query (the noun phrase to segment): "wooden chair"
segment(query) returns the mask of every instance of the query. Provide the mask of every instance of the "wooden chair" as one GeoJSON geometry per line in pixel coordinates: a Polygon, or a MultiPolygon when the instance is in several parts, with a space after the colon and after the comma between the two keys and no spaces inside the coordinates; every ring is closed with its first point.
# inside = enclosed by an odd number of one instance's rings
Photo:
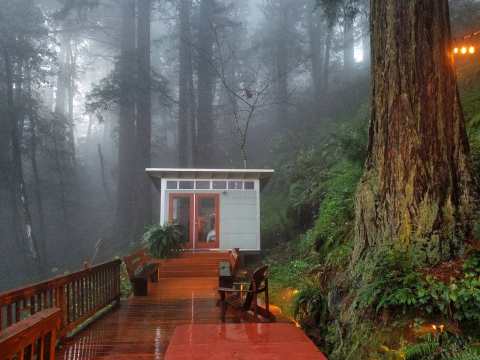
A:
{"type": "Polygon", "coordinates": [[[123,258],[130,281],[132,284],[134,296],[147,296],[148,292],[148,279],[155,283],[158,279],[158,263],[152,260],[145,249],[140,249],[132,254],[123,258]]]}
{"type": "Polygon", "coordinates": [[[270,321],[274,321],[274,316],[269,311],[268,275],[267,277],[268,266],[263,266],[254,271],[247,289],[231,287],[220,287],[218,290],[220,296],[221,312],[222,321],[225,321],[226,314],[228,306],[240,312],[242,316],[246,316],[252,310],[255,320],[259,319],[258,314],[270,321]],[[265,309],[258,304],[258,295],[264,292],[265,300],[265,309]],[[244,302],[242,300],[244,296],[244,302]]]}

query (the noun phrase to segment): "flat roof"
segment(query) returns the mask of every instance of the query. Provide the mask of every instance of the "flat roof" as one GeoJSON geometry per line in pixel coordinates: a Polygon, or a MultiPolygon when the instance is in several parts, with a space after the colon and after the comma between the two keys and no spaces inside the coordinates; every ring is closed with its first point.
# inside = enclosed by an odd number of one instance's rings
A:
{"type": "Polygon", "coordinates": [[[275,172],[273,169],[207,169],[185,168],[147,168],[146,171],[149,176],[153,178],[173,178],[204,179],[259,179],[264,187],[275,172]]]}

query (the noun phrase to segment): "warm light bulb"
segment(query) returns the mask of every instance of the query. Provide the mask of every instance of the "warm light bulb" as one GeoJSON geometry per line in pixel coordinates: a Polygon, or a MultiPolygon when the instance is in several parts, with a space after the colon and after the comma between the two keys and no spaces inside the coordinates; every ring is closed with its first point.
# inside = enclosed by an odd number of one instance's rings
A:
{"type": "Polygon", "coordinates": [[[459,48],[457,47],[456,47],[453,49],[453,53],[456,54],[460,53],[459,52],[459,48]]]}
{"type": "Polygon", "coordinates": [[[475,52],[475,47],[474,46],[470,46],[469,48],[469,52],[470,54],[474,54],[475,52]]]}
{"type": "Polygon", "coordinates": [[[466,54],[468,50],[466,47],[462,47],[461,49],[461,53],[464,54],[466,54]]]}

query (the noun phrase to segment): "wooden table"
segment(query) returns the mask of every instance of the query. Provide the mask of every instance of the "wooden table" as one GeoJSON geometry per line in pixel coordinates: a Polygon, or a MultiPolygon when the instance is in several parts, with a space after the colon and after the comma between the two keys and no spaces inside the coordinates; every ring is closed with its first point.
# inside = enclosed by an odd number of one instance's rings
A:
{"type": "Polygon", "coordinates": [[[168,347],[165,360],[222,360],[226,359],[245,360],[327,360],[327,359],[301,330],[292,324],[278,323],[240,323],[236,324],[195,324],[178,326],[175,330],[168,347]]]}

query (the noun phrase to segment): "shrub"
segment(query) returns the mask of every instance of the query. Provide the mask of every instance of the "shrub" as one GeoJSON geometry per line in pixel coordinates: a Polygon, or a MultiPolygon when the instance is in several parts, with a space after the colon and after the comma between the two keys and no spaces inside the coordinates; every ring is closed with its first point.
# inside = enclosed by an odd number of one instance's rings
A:
{"type": "Polygon", "coordinates": [[[164,259],[176,256],[182,248],[185,242],[180,225],[169,224],[164,226],[158,225],[153,225],[147,228],[147,230],[143,236],[143,241],[147,244],[150,255],[155,258],[164,259]]]}
{"type": "Polygon", "coordinates": [[[371,307],[377,311],[392,308],[401,308],[404,313],[411,310],[418,310],[429,315],[439,315],[451,320],[462,321],[480,321],[480,252],[474,252],[466,260],[463,266],[463,276],[458,279],[453,279],[448,283],[439,280],[430,275],[426,275],[415,269],[413,264],[409,262],[409,258],[406,254],[392,252],[377,256],[377,263],[373,265],[370,277],[357,292],[356,305],[360,308],[371,307]]]}

